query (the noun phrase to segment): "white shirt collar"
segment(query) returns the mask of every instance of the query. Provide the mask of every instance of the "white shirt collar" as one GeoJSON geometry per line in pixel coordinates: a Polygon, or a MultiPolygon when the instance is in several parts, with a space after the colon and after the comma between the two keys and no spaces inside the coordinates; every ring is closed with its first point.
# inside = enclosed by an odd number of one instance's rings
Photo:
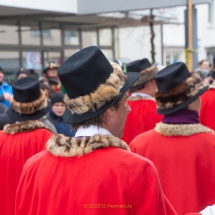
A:
{"type": "Polygon", "coordinates": [[[132,93],[131,96],[132,97],[140,95],[141,96],[147,98],[151,98],[153,97],[149,95],[144,93],[136,92],[134,93],[132,93]]]}
{"type": "Polygon", "coordinates": [[[90,136],[92,136],[98,134],[107,135],[111,135],[111,133],[107,130],[103,128],[93,125],[91,125],[87,128],[82,127],[84,126],[80,126],[77,130],[76,135],[75,133],[75,137],[90,136]]]}

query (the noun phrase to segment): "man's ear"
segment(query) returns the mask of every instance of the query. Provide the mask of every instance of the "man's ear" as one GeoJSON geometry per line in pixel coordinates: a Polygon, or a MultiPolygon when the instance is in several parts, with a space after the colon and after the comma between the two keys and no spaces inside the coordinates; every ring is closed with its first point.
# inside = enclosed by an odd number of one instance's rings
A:
{"type": "Polygon", "coordinates": [[[105,111],[108,116],[113,116],[115,112],[115,108],[112,106],[105,111]]]}

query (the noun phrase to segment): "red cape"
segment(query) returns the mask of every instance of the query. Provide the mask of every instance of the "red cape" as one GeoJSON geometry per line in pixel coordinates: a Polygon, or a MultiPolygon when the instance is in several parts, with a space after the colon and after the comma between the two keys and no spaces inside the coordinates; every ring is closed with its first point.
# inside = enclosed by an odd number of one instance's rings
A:
{"type": "Polygon", "coordinates": [[[47,140],[52,134],[52,133],[45,129],[37,129],[32,131],[13,134],[6,134],[0,131],[0,187],[0,215],[13,215],[15,207],[15,196],[22,169],[24,165],[25,161],[33,155],[45,149],[45,145],[47,140]]]}
{"type": "MultiPolygon", "coordinates": [[[[214,192],[215,188],[215,133],[201,133],[201,129],[189,127],[183,127],[185,128],[183,132],[191,131],[200,132],[190,136],[164,136],[153,129],[136,137],[131,143],[130,147],[132,151],[151,160],[154,163],[159,175],[162,187],[165,194],[179,215],[191,212],[198,212],[202,210],[207,206],[215,204],[215,196],[214,192]]],[[[174,132],[180,130],[180,125],[176,125],[174,132]]],[[[163,128],[163,133],[167,132],[166,128],[163,128]]]]}
{"type": "Polygon", "coordinates": [[[211,129],[215,130],[215,89],[209,89],[208,91],[204,93],[201,97],[202,102],[200,114],[200,120],[202,124],[206,126],[211,128],[211,129]]]}
{"type": "MultiPolygon", "coordinates": [[[[16,215],[32,215],[36,214],[43,215],[75,214],[82,215],[108,215],[112,214],[123,215],[139,215],[143,214],[158,215],[174,215],[175,211],[166,199],[161,189],[159,179],[156,171],[152,163],[148,160],[126,150],[121,148],[111,147],[101,149],[97,149],[90,153],[82,155],[78,157],[63,157],[62,142],[58,151],[55,146],[51,149],[56,152],[62,151],[61,156],[54,156],[47,150],[40,153],[34,156],[27,161],[23,170],[16,197],[16,215]]],[[[73,138],[73,143],[82,140],[73,138]]],[[[104,144],[109,144],[107,139],[104,144]]],[[[95,140],[92,144],[96,144],[95,140]]],[[[84,147],[83,143],[80,147],[84,147]]],[[[66,152],[68,156],[69,151],[66,152]]],[[[103,137],[99,140],[106,138],[103,137]]]]}
{"type": "Polygon", "coordinates": [[[128,144],[138,135],[154,128],[156,124],[162,120],[163,116],[156,113],[156,101],[152,99],[138,99],[140,100],[129,101],[128,99],[127,104],[131,107],[132,111],[128,115],[124,130],[124,133],[122,139],[128,144]]]}

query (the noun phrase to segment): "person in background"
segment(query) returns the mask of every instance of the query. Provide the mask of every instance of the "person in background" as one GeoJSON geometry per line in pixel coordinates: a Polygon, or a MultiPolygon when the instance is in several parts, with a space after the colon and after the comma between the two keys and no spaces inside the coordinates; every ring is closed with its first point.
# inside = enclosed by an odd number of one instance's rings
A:
{"type": "Polygon", "coordinates": [[[2,130],[5,125],[9,123],[12,123],[12,119],[9,118],[6,112],[8,108],[2,103],[0,103],[0,130],[2,130]]]}
{"type": "Polygon", "coordinates": [[[157,112],[164,115],[162,122],[157,124],[155,128],[139,135],[131,142],[130,147],[132,151],[151,160],[157,168],[163,190],[165,194],[179,215],[182,215],[191,212],[199,212],[209,205],[215,204],[215,197],[214,193],[215,187],[215,136],[214,131],[200,123],[199,118],[199,114],[201,103],[200,96],[207,91],[208,87],[203,84],[199,75],[195,72],[190,73],[185,64],[181,62],[178,62],[166,67],[155,75],[155,80],[158,86],[158,90],[155,95],[157,103],[157,112]]]}
{"type": "Polygon", "coordinates": [[[45,94],[46,99],[49,101],[50,101],[50,97],[49,99],[50,95],[50,89],[49,85],[43,84],[45,83],[40,83],[40,88],[45,94]]]}
{"type": "Polygon", "coordinates": [[[56,63],[54,62],[49,62],[47,67],[45,68],[43,72],[45,76],[47,79],[51,77],[53,77],[58,78],[57,71],[58,67],[56,63]]]}
{"type": "Polygon", "coordinates": [[[59,80],[55,77],[52,77],[48,78],[48,79],[50,90],[50,95],[56,92],[59,92],[60,90],[59,80]]]}
{"type": "Polygon", "coordinates": [[[161,121],[162,117],[156,113],[156,102],[154,98],[157,88],[156,83],[154,79],[154,75],[158,72],[156,66],[151,64],[145,57],[144,59],[134,61],[128,64],[127,65],[127,72],[138,72],[140,75],[139,79],[137,80],[129,90],[131,92],[131,96],[128,99],[128,104],[132,110],[130,114],[128,115],[127,120],[125,125],[124,134],[122,139],[128,144],[138,135],[149,130],[154,128],[156,124],[161,121]]]}
{"type": "Polygon", "coordinates": [[[38,78],[38,73],[33,69],[29,69],[28,71],[28,75],[29,77],[33,77],[38,78]]]}
{"type": "MultiPolygon", "coordinates": [[[[47,117],[47,115],[43,116],[41,120],[52,132],[52,133],[56,134],[57,132],[56,128],[55,127],[50,121],[47,117]]],[[[48,85],[41,83],[40,84],[40,89],[43,91],[48,102],[50,103],[50,96],[49,98],[50,93],[50,89],[48,85]]]]}
{"type": "Polygon", "coordinates": [[[13,94],[13,92],[12,88],[8,83],[4,81],[4,73],[2,68],[0,66],[0,101],[8,107],[10,107],[10,100],[13,94]]]}
{"type": "Polygon", "coordinates": [[[7,111],[8,116],[15,121],[15,123],[5,125],[2,131],[0,131],[0,206],[0,215],[10,215],[14,214],[15,206],[15,196],[22,169],[26,160],[35,154],[45,149],[45,144],[52,134],[50,131],[40,120],[50,109],[44,94],[40,89],[38,79],[31,77],[27,77],[16,80],[13,85],[14,96],[11,100],[11,107],[7,111]]]}
{"type": "Polygon", "coordinates": [[[64,114],[64,120],[68,123],[77,128],[76,137],[67,137],[61,134],[55,135],[49,139],[46,146],[46,150],[34,156],[27,161],[23,170],[16,197],[16,215],[32,215],[36,213],[42,215],[76,214],[81,215],[108,215],[112,214],[123,215],[175,215],[175,211],[164,195],[162,191],[158,175],[154,166],[149,160],[130,152],[127,144],[121,140],[126,117],[130,110],[126,102],[128,95],[127,90],[138,78],[138,73],[123,73],[120,67],[112,66],[99,48],[95,46],[91,46],[77,52],[65,61],[58,70],[58,74],[66,92],[64,100],[67,108],[64,114]]]}
{"type": "Polygon", "coordinates": [[[29,76],[28,75],[28,74],[27,70],[24,70],[24,68],[19,68],[21,69],[17,71],[16,75],[16,79],[20,79],[21,78],[29,76]]]}
{"type": "Polygon", "coordinates": [[[215,98],[214,100],[215,94],[215,57],[213,59],[213,66],[211,70],[210,76],[211,80],[208,84],[209,86],[209,90],[201,96],[202,103],[200,111],[200,120],[203,125],[207,126],[212,129],[215,130],[215,116],[214,112],[215,108],[215,98]]]}
{"type": "Polygon", "coordinates": [[[40,84],[44,84],[48,86],[49,86],[49,84],[48,79],[44,77],[41,77],[37,80],[39,80],[40,84]]]}
{"type": "Polygon", "coordinates": [[[63,134],[67,136],[73,137],[75,134],[75,130],[71,128],[71,127],[69,124],[65,123],[63,119],[63,115],[66,109],[66,107],[64,103],[64,96],[63,94],[59,92],[55,92],[50,96],[51,100],[51,110],[47,116],[47,118],[55,127],[57,131],[57,133],[63,134]]]}
{"type": "Polygon", "coordinates": [[[210,65],[209,61],[205,59],[205,60],[200,61],[198,65],[198,68],[205,70],[210,70],[210,65]]]}

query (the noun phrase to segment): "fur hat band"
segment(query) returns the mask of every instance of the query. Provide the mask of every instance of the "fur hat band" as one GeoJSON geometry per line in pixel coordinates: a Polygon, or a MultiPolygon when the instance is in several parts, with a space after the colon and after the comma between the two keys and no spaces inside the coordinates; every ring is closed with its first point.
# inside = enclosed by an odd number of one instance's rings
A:
{"type": "Polygon", "coordinates": [[[124,85],[127,78],[122,71],[120,66],[116,63],[112,63],[113,69],[113,71],[110,76],[106,81],[105,83],[99,85],[96,90],[88,95],[82,96],[72,99],[69,98],[67,94],[66,96],[65,94],[64,101],[68,109],[74,114],[82,114],[88,112],[94,112],[100,109],[105,103],[110,101],[116,97],[120,94],[120,91],[123,86],[124,85]]]}
{"type": "Polygon", "coordinates": [[[142,88],[143,88],[146,83],[151,81],[154,79],[154,75],[158,72],[157,67],[151,64],[147,58],[144,58],[140,60],[136,60],[126,65],[127,69],[127,72],[138,72],[140,76],[139,77],[137,81],[133,84],[129,90],[131,91],[129,92],[134,92],[142,88]]]}
{"type": "Polygon", "coordinates": [[[193,72],[192,72],[190,77],[189,77],[184,81],[183,82],[172,89],[168,91],[164,92],[157,92],[155,96],[157,103],[158,108],[161,109],[165,110],[170,109],[177,105],[181,104],[184,102],[197,95],[201,89],[202,90],[205,87],[200,77],[197,73],[193,72]]]}
{"type": "Polygon", "coordinates": [[[39,98],[36,100],[29,102],[24,103],[16,101],[13,97],[11,100],[11,107],[13,110],[21,115],[26,114],[32,114],[39,110],[41,110],[47,107],[47,100],[43,91],[41,89],[41,94],[39,98]]]}
{"type": "Polygon", "coordinates": [[[153,80],[154,78],[154,76],[158,71],[156,66],[152,65],[152,66],[141,71],[140,70],[140,74],[139,72],[140,76],[138,80],[132,85],[132,87],[136,87],[137,85],[144,84],[148,82],[153,80]]]}

